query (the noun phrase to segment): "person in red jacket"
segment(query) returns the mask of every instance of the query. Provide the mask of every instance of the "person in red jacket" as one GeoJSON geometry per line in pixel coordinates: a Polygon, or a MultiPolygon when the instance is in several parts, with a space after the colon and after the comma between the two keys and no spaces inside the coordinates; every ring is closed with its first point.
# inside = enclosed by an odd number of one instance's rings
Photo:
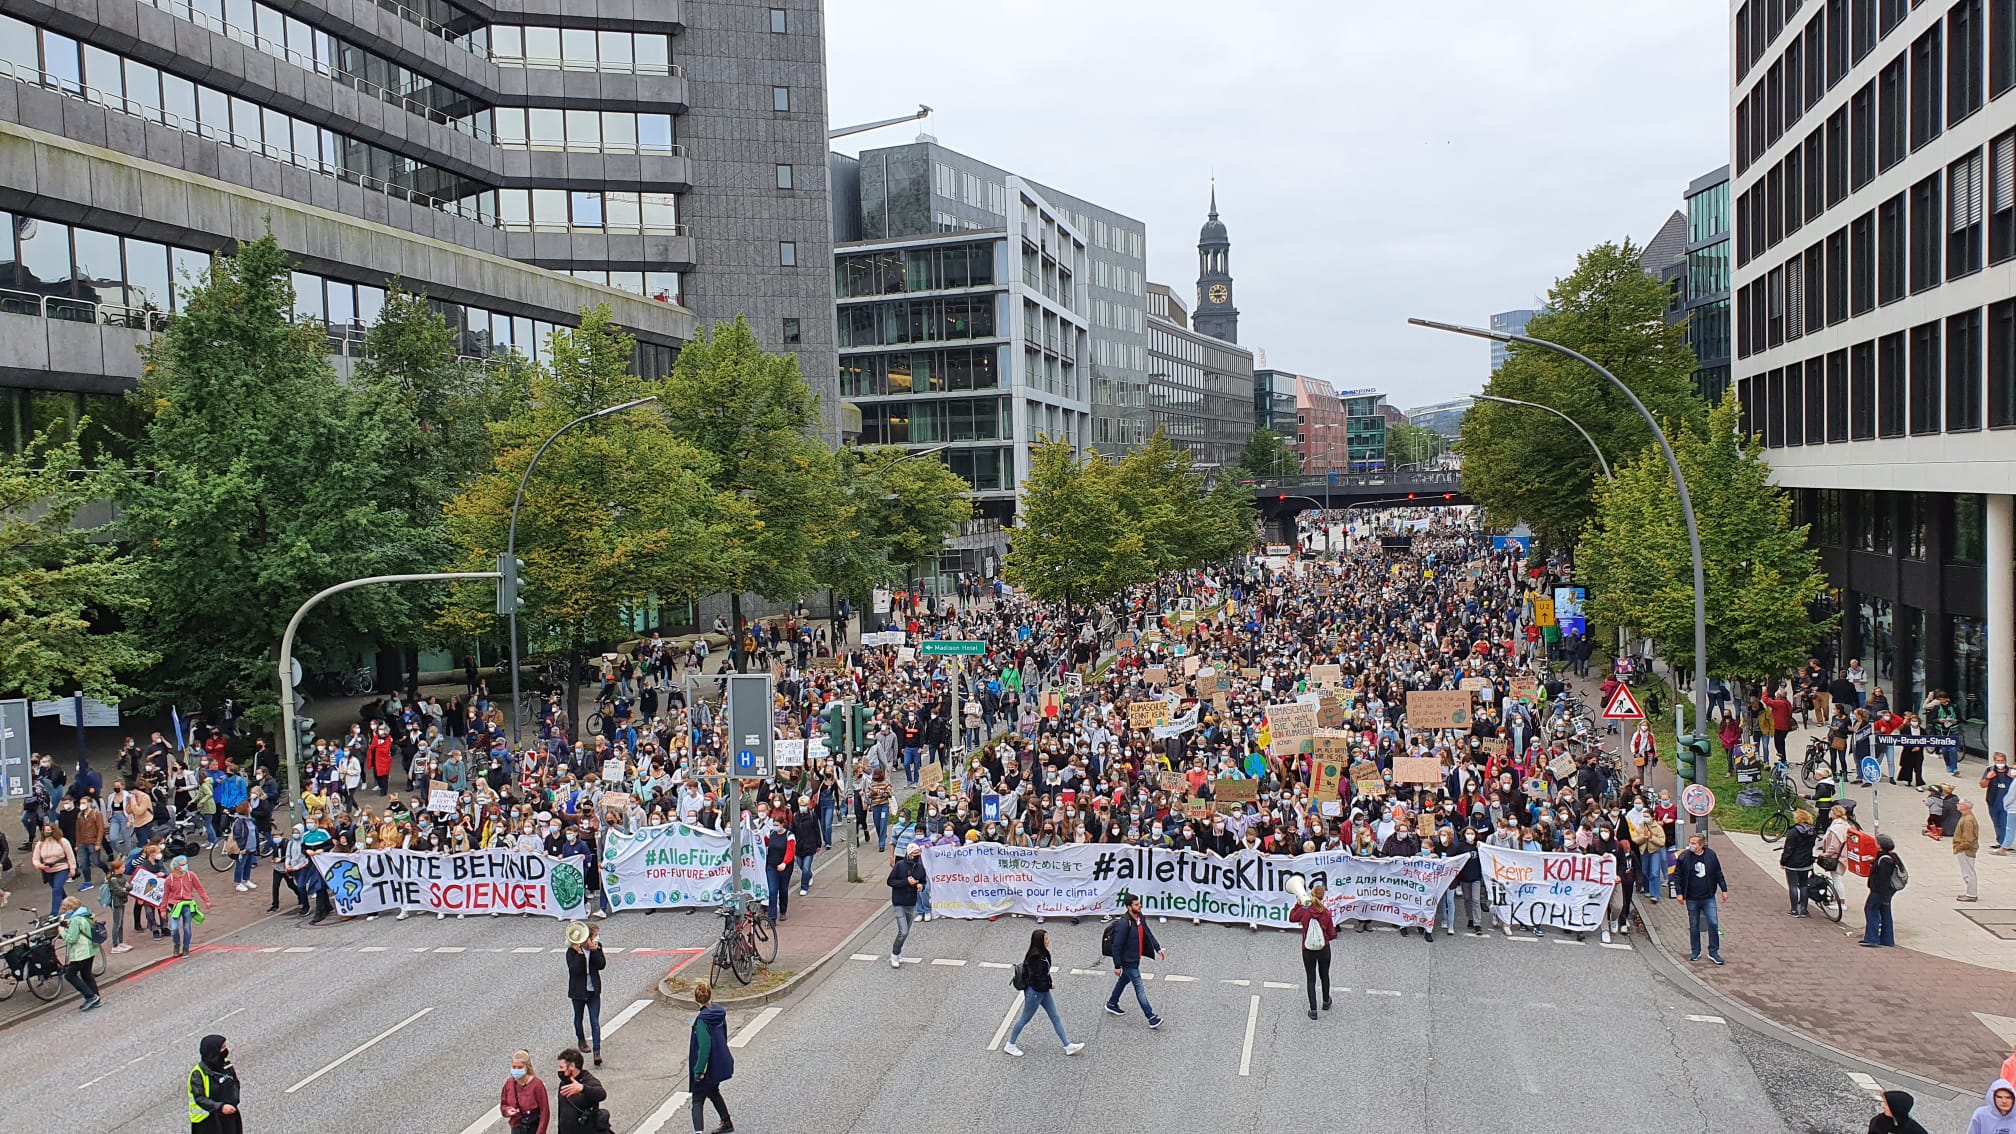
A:
{"type": "Polygon", "coordinates": [[[1793,707],[1778,689],[1773,688],[1763,692],[1760,698],[1764,707],[1771,712],[1773,726],[1772,739],[1777,759],[1786,760],[1786,739],[1793,726],[1793,707]]]}
{"type": "Polygon", "coordinates": [[[1318,1019],[1317,984],[1320,976],[1322,994],[1321,1007],[1326,1011],[1332,1007],[1330,970],[1331,942],[1337,936],[1332,913],[1323,902],[1325,887],[1321,881],[1310,886],[1307,899],[1290,910],[1289,918],[1300,930],[1302,948],[1301,953],[1309,1002],[1309,1018],[1318,1019]],[[1321,944],[1314,948],[1310,947],[1317,942],[1321,944]]]}
{"type": "Polygon", "coordinates": [[[388,795],[392,772],[392,737],[383,724],[374,725],[368,748],[368,765],[377,782],[381,797],[388,795]]]}

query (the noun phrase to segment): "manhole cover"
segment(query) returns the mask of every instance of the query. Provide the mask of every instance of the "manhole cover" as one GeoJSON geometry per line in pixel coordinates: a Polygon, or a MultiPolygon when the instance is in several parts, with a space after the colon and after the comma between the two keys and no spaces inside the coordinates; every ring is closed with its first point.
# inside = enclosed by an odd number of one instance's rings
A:
{"type": "Polygon", "coordinates": [[[1959,912],[1991,934],[2005,940],[2016,940],[2016,909],[1963,909],[1959,912]]]}

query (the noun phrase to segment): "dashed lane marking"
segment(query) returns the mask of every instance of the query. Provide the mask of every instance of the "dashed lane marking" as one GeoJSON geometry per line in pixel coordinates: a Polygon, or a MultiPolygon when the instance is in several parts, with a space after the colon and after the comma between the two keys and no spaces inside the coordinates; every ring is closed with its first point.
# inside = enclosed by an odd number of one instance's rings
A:
{"type": "Polygon", "coordinates": [[[298,953],[306,953],[314,951],[315,947],[311,946],[292,946],[284,948],[283,952],[291,954],[298,953]]]}
{"type": "Polygon", "coordinates": [[[1634,951],[1634,947],[1630,943],[1610,942],[1600,943],[1601,948],[1630,951],[1634,951]]]}
{"type": "Polygon", "coordinates": [[[1399,990],[1373,989],[1369,988],[1365,990],[1366,995],[1400,997],[1404,994],[1399,990]]]}
{"type": "Polygon", "coordinates": [[[1269,981],[1262,981],[1262,988],[1269,989],[1290,990],[1299,987],[1293,984],[1269,981]]]}
{"type": "Polygon", "coordinates": [[[459,954],[466,951],[465,947],[436,947],[431,951],[438,954],[459,954]]]}
{"type": "Polygon", "coordinates": [[[850,955],[851,960],[859,962],[868,962],[880,959],[879,955],[875,955],[860,953],[855,953],[850,955]]]}
{"type": "MultiPolygon", "coordinates": [[[[690,1096],[686,1091],[679,1091],[671,1095],[635,1130],[634,1134],[658,1134],[686,1104],[690,1096]]],[[[478,1134],[478,1131],[464,1131],[463,1134],[478,1134]]]]}
{"type": "Polygon", "coordinates": [[[511,950],[515,954],[526,954],[541,953],[545,952],[544,947],[517,947],[511,950]]]}
{"type": "Polygon", "coordinates": [[[1015,967],[1011,964],[1002,962],[986,961],[977,962],[977,967],[981,968],[1002,969],[1011,969],[1015,967]]]}
{"type": "Polygon", "coordinates": [[[361,1053],[433,1011],[435,1007],[429,1006],[411,1015],[362,1044],[286,1089],[283,1093],[292,1094],[309,1085],[361,1053]]]}
{"type": "Polygon", "coordinates": [[[1224,983],[1241,987],[1250,987],[1252,981],[1245,979],[1222,979],[1220,983],[1224,983]]]}
{"type": "Polygon", "coordinates": [[[387,951],[387,947],[379,946],[364,946],[358,948],[357,952],[364,953],[371,953],[387,951]]]}
{"type": "Polygon", "coordinates": [[[755,1018],[750,1021],[733,1037],[729,1041],[729,1047],[738,1049],[746,1047],[772,1021],[784,1010],[781,1006],[772,1005],[763,1009],[755,1018]]]}
{"type": "Polygon", "coordinates": [[[1165,982],[1177,982],[1190,983],[1195,982],[1199,979],[1193,976],[1179,975],[1167,975],[1162,978],[1165,982]]]}
{"type": "Polygon", "coordinates": [[[651,999],[640,999],[633,1002],[622,1010],[603,1030],[605,1038],[618,1030],[652,1003],[651,999]]]}
{"type": "Polygon", "coordinates": [[[1258,994],[1251,997],[1242,1046],[1239,1071],[1241,1077],[1249,1077],[1256,1028],[1261,999],[1258,994]]]}
{"type": "Polygon", "coordinates": [[[1715,1015],[1688,1014],[1684,1018],[1689,1021],[1703,1023],[1726,1024],[1725,1017],[1715,1015]]]}
{"type": "Polygon", "coordinates": [[[963,959],[934,958],[930,963],[935,966],[956,967],[966,967],[967,961],[963,959]]]}

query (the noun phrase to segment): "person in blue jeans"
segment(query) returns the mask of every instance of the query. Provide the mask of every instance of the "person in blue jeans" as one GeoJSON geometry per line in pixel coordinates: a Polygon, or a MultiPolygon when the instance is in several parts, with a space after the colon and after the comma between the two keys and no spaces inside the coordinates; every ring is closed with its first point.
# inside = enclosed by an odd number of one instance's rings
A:
{"type": "Polygon", "coordinates": [[[1018,1058],[1025,1053],[1016,1045],[1020,1035],[1039,1009],[1046,1013],[1068,1056],[1076,1054],[1084,1048],[1084,1043],[1073,1043],[1068,1039],[1055,1004],[1049,935],[1044,929],[1034,929],[1020,972],[1023,988],[1023,1006],[1002,1050],[1007,1054],[1018,1058]]]}
{"type": "Polygon", "coordinates": [[[1728,887],[1716,854],[1706,847],[1706,836],[1698,833],[1689,836],[1687,849],[1680,854],[1675,870],[1678,888],[1687,908],[1690,932],[1690,961],[1699,961],[1702,951],[1702,938],[1705,929],[1709,960],[1718,966],[1724,964],[1720,951],[1718,893],[1727,894],[1728,887]]]}
{"type": "Polygon", "coordinates": [[[773,819],[765,837],[766,877],[768,888],[768,917],[773,924],[786,918],[788,911],[789,883],[796,857],[796,841],[788,826],[773,819]]]}
{"type": "Polygon", "coordinates": [[[1868,897],[1865,902],[1865,936],[1858,944],[1865,947],[1895,947],[1893,910],[1892,899],[1900,886],[1898,877],[1902,867],[1901,860],[1896,853],[1894,840],[1889,835],[1877,835],[1879,854],[1871,865],[1868,897]]]}
{"type": "Polygon", "coordinates": [[[240,849],[235,858],[233,874],[234,889],[240,893],[257,888],[252,879],[259,857],[257,828],[250,815],[250,803],[240,803],[231,819],[229,830],[232,839],[240,849]]]}
{"type": "Polygon", "coordinates": [[[1113,960],[1116,982],[1105,1006],[1107,1013],[1117,1016],[1125,1014],[1119,1003],[1120,995],[1130,984],[1151,1030],[1159,1027],[1163,1020],[1153,1010],[1146,995],[1139,969],[1142,959],[1147,956],[1166,960],[1166,954],[1147,925],[1141,910],[1140,897],[1129,894],[1126,900],[1126,914],[1112,926],[1108,955],[1113,960]]]}

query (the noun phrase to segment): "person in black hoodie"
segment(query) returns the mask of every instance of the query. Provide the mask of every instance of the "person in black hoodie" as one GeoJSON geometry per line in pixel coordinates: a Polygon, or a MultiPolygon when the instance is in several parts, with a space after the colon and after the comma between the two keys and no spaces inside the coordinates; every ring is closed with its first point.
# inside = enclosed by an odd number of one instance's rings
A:
{"type": "Polygon", "coordinates": [[[570,1048],[562,1051],[557,1058],[559,1081],[558,1100],[555,1104],[555,1134],[599,1134],[598,1112],[607,1095],[599,1080],[583,1068],[583,1057],[578,1049],[570,1048]]]}
{"type": "Polygon", "coordinates": [[[236,1070],[229,1061],[228,1042],[223,1035],[209,1034],[199,1042],[200,1061],[189,1073],[187,1087],[189,1114],[192,1134],[243,1134],[242,1115],[239,1111],[240,1084],[236,1070]]]}
{"type": "Polygon", "coordinates": [[[565,955],[568,978],[568,996],[573,1006],[574,1026],[577,1036],[577,1045],[589,1046],[591,1038],[594,1064],[600,1066],[602,972],[606,966],[606,959],[599,937],[599,927],[592,923],[585,923],[588,933],[579,944],[570,944],[565,955]],[[584,1012],[588,1021],[588,1031],[584,1035],[583,1026],[584,1012]]]}
{"type": "Polygon", "coordinates": [[[1483,936],[1482,909],[1489,909],[1483,903],[1481,856],[1477,850],[1478,832],[1475,827],[1467,826],[1463,828],[1459,852],[1468,852],[1469,856],[1451,887],[1460,888],[1469,931],[1474,936],[1483,936]]]}
{"type": "Polygon", "coordinates": [[[1780,856],[1780,863],[1786,878],[1791,906],[1790,917],[1809,917],[1808,885],[1812,872],[1817,835],[1811,813],[1802,808],[1795,811],[1793,817],[1794,823],[1787,835],[1780,856]]]}
{"type": "MultiPolygon", "coordinates": [[[[824,845],[817,811],[812,806],[812,799],[808,796],[799,796],[798,807],[791,821],[792,832],[796,843],[796,861],[802,868],[799,892],[800,896],[808,894],[814,871],[814,856],[824,845]]],[[[788,886],[788,872],[785,880],[788,886]]]]}
{"type": "Polygon", "coordinates": [[[1909,1115],[1916,1099],[1909,1093],[1899,1090],[1890,1090],[1883,1093],[1883,1106],[1880,1112],[1871,1118],[1867,1128],[1868,1134],[1928,1134],[1925,1128],[1909,1115]]]}

